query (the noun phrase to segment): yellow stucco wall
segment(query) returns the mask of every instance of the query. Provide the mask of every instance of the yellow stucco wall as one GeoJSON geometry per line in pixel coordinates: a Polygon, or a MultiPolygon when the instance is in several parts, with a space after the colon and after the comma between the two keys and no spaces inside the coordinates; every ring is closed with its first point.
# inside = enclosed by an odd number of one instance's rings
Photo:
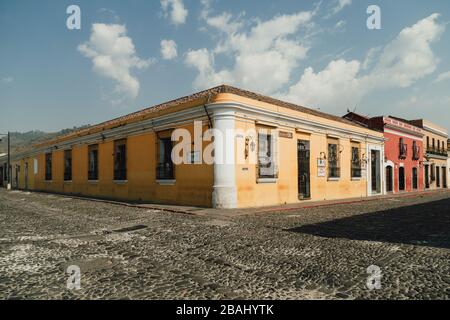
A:
{"type": "MultiPolygon", "coordinates": [[[[341,171],[340,178],[334,181],[328,180],[328,171],[325,177],[318,177],[318,170],[317,161],[322,151],[326,154],[328,150],[327,135],[335,127],[364,135],[371,135],[383,140],[383,134],[366,128],[293,110],[289,108],[277,106],[264,102],[251,99],[233,94],[226,93],[217,95],[215,102],[224,103],[234,102],[254,107],[319,123],[330,128],[329,132],[325,131],[319,132],[305,132],[299,129],[284,126],[280,124],[272,128],[276,133],[280,131],[292,133],[293,139],[278,137],[278,177],[274,183],[257,183],[257,166],[253,164],[241,164],[236,167],[236,175],[238,207],[253,207],[295,203],[306,200],[298,200],[298,179],[297,140],[310,140],[310,174],[311,198],[305,201],[313,201],[363,197],[368,197],[366,171],[363,170],[361,179],[351,179],[351,144],[354,136],[350,133],[338,138],[342,151],[340,155],[340,165],[341,171]]],[[[237,130],[257,130],[258,126],[257,121],[244,119],[237,119],[235,126],[237,130]]],[[[358,143],[362,154],[366,154],[366,141],[359,139],[358,143]]],[[[379,146],[383,146],[383,142],[378,142],[379,146]]]]}
{"type": "MultiPolygon", "coordinates": [[[[156,180],[156,139],[154,132],[130,136],[127,139],[127,182],[117,182],[113,180],[114,162],[113,156],[114,141],[99,142],[99,181],[88,181],[88,145],[78,145],[72,147],[72,181],[64,181],[64,150],[54,150],[52,158],[52,181],[45,181],[45,154],[40,154],[36,156],[38,160],[38,174],[30,189],[69,194],[90,196],[111,199],[146,202],[176,204],[181,205],[192,205],[210,207],[213,179],[213,166],[204,164],[186,165],[188,164],[177,165],[175,169],[175,183],[171,185],[158,184],[156,180]]],[[[193,132],[193,124],[182,127],[193,132]]],[[[23,189],[23,176],[19,187],[23,189]]]]}
{"type": "Polygon", "coordinates": [[[439,149],[442,149],[442,145],[444,146],[444,150],[446,150],[447,146],[447,141],[448,137],[443,135],[439,135],[433,132],[431,132],[425,129],[425,134],[423,140],[424,148],[426,149],[423,151],[426,151],[427,145],[427,136],[429,140],[429,147],[432,148],[433,146],[432,142],[434,138],[435,140],[435,145],[436,149],[438,147],[437,144],[439,141],[439,149]]]}
{"type": "MultiPolygon", "coordinates": [[[[449,183],[448,170],[447,165],[448,167],[447,159],[442,159],[442,157],[431,154],[429,154],[428,161],[425,161],[425,164],[429,165],[430,171],[431,171],[432,165],[434,165],[434,175],[436,175],[436,167],[439,167],[440,183],[439,188],[437,185],[437,180],[431,180],[431,172],[429,174],[429,189],[432,190],[439,189],[444,187],[443,181],[444,177],[444,172],[447,174],[447,187],[449,183]],[[443,173],[442,167],[446,168],[446,169],[443,173]]],[[[429,140],[429,147],[432,148],[433,146],[433,138],[435,141],[435,148],[438,148],[438,141],[439,143],[439,150],[442,150],[442,144],[444,144],[444,151],[447,147],[448,136],[441,134],[437,134],[434,132],[424,129],[425,134],[423,140],[424,150],[424,154],[427,154],[427,143],[429,140]]],[[[440,131],[447,132],[447,130],[430,122],[424,121],[424,124],[430,127],[440,131]]],[[[425,169],[424,174],[425,176],[425,169]]]]}
{"type": "MultiPolygon", "coordinates": [[[[99,181],[88,181],[88,144],[72,145],[72,181],[64,182],[64,150],[53,150],[52,169],[53,181],[45,181],[45,152],[29,158],[29,189],[121,200],[211,207],[214,178],[214,166],[205,164],[182,164],[175,167],[176,182],[172,185],[159,184],[156,180],[156,133],[151,131],[127,136],[127,182],[117,182],[113,180],[114,155],[114,140],[99,141],[99,181]],[[38,160],[38,175],[33,174],[33,158],[38,160]]],[[[272,183],[257,183],[256,164],[237,164],[235,170],[238,207],[247,207],[264,206],[298,202],[297,161],[297,139],[310,140],[311,152],[311,201],[359,197],[367,197],[367,181],[364,171],[361,179],[353,180],[350,175],[351,141],[352,133],[339,135],[339,143],[343,149],[340,158],[341,176],[335,181],[330,181],[327,177],[317,177],[317,160],[321,152],[327,153],[327,140],[333,127],[364,135],[370,135],[382,139],[384,134],[361,127],[315,115],[309,114],[232,94],[217,94],[209,103],[225,103],[236,102],[294,117],[318,123],[331,129],[317,132],[307,132],[278,123],[275,130],[292,133],[292,138],[278,137],[278,179],[272,183]]],[[[235,128],[244,130],[255,129],[259,126],[254,119],[245,120],[236,113],[235,128]]],[[[181,127],[193,133],[194,127],[192,122],[181,127]]],[[[194,102],[171,111],[182,110],[196,105],[194,102]]],[[[360,143],[361,152],[365,153],[366,143],[363,139],[360,143]]],[[[24,188],[23,170],[21,170],[20,188],[24,188]]],[[[162,115],[155,112],[152,117],[162,115]]],[[[206,147],[207,143],[203,143],[202,151],[206,147]]],[[[203,131],[208,128],[204,124],[203,131]]]]}
{"type": "MultiPolygon", "coordinates": [[[[238,165],[236,169],[237,192],[238,198],[238,207],[253,207],[295,203],[306,200],[299,200],[298,193],[298,173],[297,140],[305,140],[310,142],[310,177],[311,197],[308,201],[314,201],[361,197],[367,197],[367,180],[364,172],[360,179],[352,179],[350,170],[351,156],[351,139],[339,139],[339,143],[343,149],[340,155],[340,165],[341,171],[340,178],[329,182],[328,177],[318,177],[318,171],[317,160],[321,152],[327,153],[327,134],[305,133],[298,132],[291,128],[279,127],[273,129],[272,133],[277,135],[279,131],[292,133],[292,138],[278,137],[278,177],[275,182],[265,183],[258,183],[257,174],[257,166],[248,161],[244,164],[238,165]]],[[[253,129],[257,131],[258,126],[249,121],[239,120],[236,123],[236,128],[244,130],[253,129]]],[[[366,143],[360,143],[361,152],[365,153],[366,143]]]]}

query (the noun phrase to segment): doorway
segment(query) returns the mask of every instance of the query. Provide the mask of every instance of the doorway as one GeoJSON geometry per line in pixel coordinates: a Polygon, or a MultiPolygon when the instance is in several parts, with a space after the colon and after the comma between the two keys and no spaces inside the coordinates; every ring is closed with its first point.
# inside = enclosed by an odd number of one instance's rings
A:
{"type": "Polygon", "coordinates": [[[417,188],[418,190],[418,172],[417,168],[413,168],[412,171],[412,188],[416,190],[417,188]]]}
{"type": "Polygon", "coordinates": [[[446,167],[442,167],[442,172],[443,184],[443,188],[447,188],[447,169],[446,167]]]}
{"type": "Polygon", "coordinates": [[[399,191],[405,191],[405,168],[403,167],[399,167],[399,191]]]}
{"type": "Polygon", "coordinates": [[[425,184],[425,188],[428,189],[430,188],[429,173],[429,165],[425,165],[424,168],[424,172],[425,184]]]}
{"type": "Polygon", "coordinates": [[[380,159],[381,159],[379,150],[371,150],[371,193],[374,194],[380,194],[381,192],[381,184],[380,165],[380,159]]]}
{"type": "Polygon", "coordinates": [[[298,140],[298,192],[300,200],[304,199],[308,199],[311,197],[310,184],[310,142],[305,140],[298,140]]]}
{"type": "Polygon", "coordinates": [[[440,188],[440,167],[437,167],[436,165],[436,187],[440,188]]]}
{"type": "Polygon", "coordinates": [[[24,189],[27,190],[28,190],[28,162],[25,163],[24,174],[24,189]]]}
{"type": "Polygon", "coordinates": [[[15,180],[14,178],[15,184],[15,188],[19,188],[19,176],[20,168],[17,164],[15,167],[15,180]]]}
{"type": "Polygon", "coordinates": [[[389,166],[386,167],[386,192],[393,192],[393,167],[389,165],[389,166]]]}

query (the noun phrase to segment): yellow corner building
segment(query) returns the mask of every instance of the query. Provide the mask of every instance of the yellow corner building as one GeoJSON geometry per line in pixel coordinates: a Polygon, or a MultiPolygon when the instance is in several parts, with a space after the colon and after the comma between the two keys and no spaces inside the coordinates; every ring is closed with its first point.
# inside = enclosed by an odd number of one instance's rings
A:
{"type": "MultiPolygon", "coordinates": [[[[383,194],[385,190],[384,174],[384,141],[383,134],[338,117],[226,85],[217,87],[161,104],[35,145],[27,150],[14,153],[11,157],[12,184],[14,188],[125,201],[221,208],[244,208],[290,204],[300,202],[364,197],[383,194]],[[175,165],[170,155],[177,142],[172,140],[175,129],[184,129],[195,138],[195,122],[200,124],[201,140],[210,128],[223,133],[232,132],[224,144],[215,137],[192,149],[190,162],[175,165]],[[228,160],[209,164],[202,161],[201,155],[213,148],[214,157],[223,156],[228,160]]],[[[0,163],[7,163],[4,156],[0,163]]]]}

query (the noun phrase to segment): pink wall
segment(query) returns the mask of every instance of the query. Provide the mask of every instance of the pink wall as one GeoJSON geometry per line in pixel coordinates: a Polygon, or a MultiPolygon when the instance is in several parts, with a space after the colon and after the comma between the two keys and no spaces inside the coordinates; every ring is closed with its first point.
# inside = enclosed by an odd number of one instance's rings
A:
{"type": "Polygon", "coordinates": [[[418,170],[418,190],[424,190],[424,184],[423,174],[424,169],[422,164],[423,158],[423,140],[416,140],[400,135],[384,132],[384,136],[387,140],[385,143],[385,154],[386,160],[391,160],[394,164],[394,169],[393,190],[395,193],[399,192],[399,172],[400,164],[402,163],[405,170],[405,192],[412,191],[417,191],[412,188],[412,179],[413,173],[412,171],[414,167],[418,170]],[[403,138],[403,142],[407,145],[407,155],[405,159],[400,159],[400,147],[399,149],[400,138],[403,138]],[[419,160],[413,160],[413,141],[416,141],[416,145],[420,148],[419,155],[419,160]]]}

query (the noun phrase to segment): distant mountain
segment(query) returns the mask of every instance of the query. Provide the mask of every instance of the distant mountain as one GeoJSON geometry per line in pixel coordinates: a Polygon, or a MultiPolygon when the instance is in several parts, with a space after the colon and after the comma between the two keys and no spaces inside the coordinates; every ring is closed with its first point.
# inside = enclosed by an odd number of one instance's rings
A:
{"type": "MultiPolygon", "coordinates": [[[[85,126],[69,128],[56,132],[52,133],[44,132],[39,130],[35,130],[26,132],[11,132],[11,148],[13,152],[16,149],[31,145],[50,139],[54,138],[58,136],[65,135],[76,130],[82,129],[90,126],[85,124],[85,126]]],[[[0,154],[7,153],[7,136],[0,136],[1,141],[0,144],[0,154]]]]}

